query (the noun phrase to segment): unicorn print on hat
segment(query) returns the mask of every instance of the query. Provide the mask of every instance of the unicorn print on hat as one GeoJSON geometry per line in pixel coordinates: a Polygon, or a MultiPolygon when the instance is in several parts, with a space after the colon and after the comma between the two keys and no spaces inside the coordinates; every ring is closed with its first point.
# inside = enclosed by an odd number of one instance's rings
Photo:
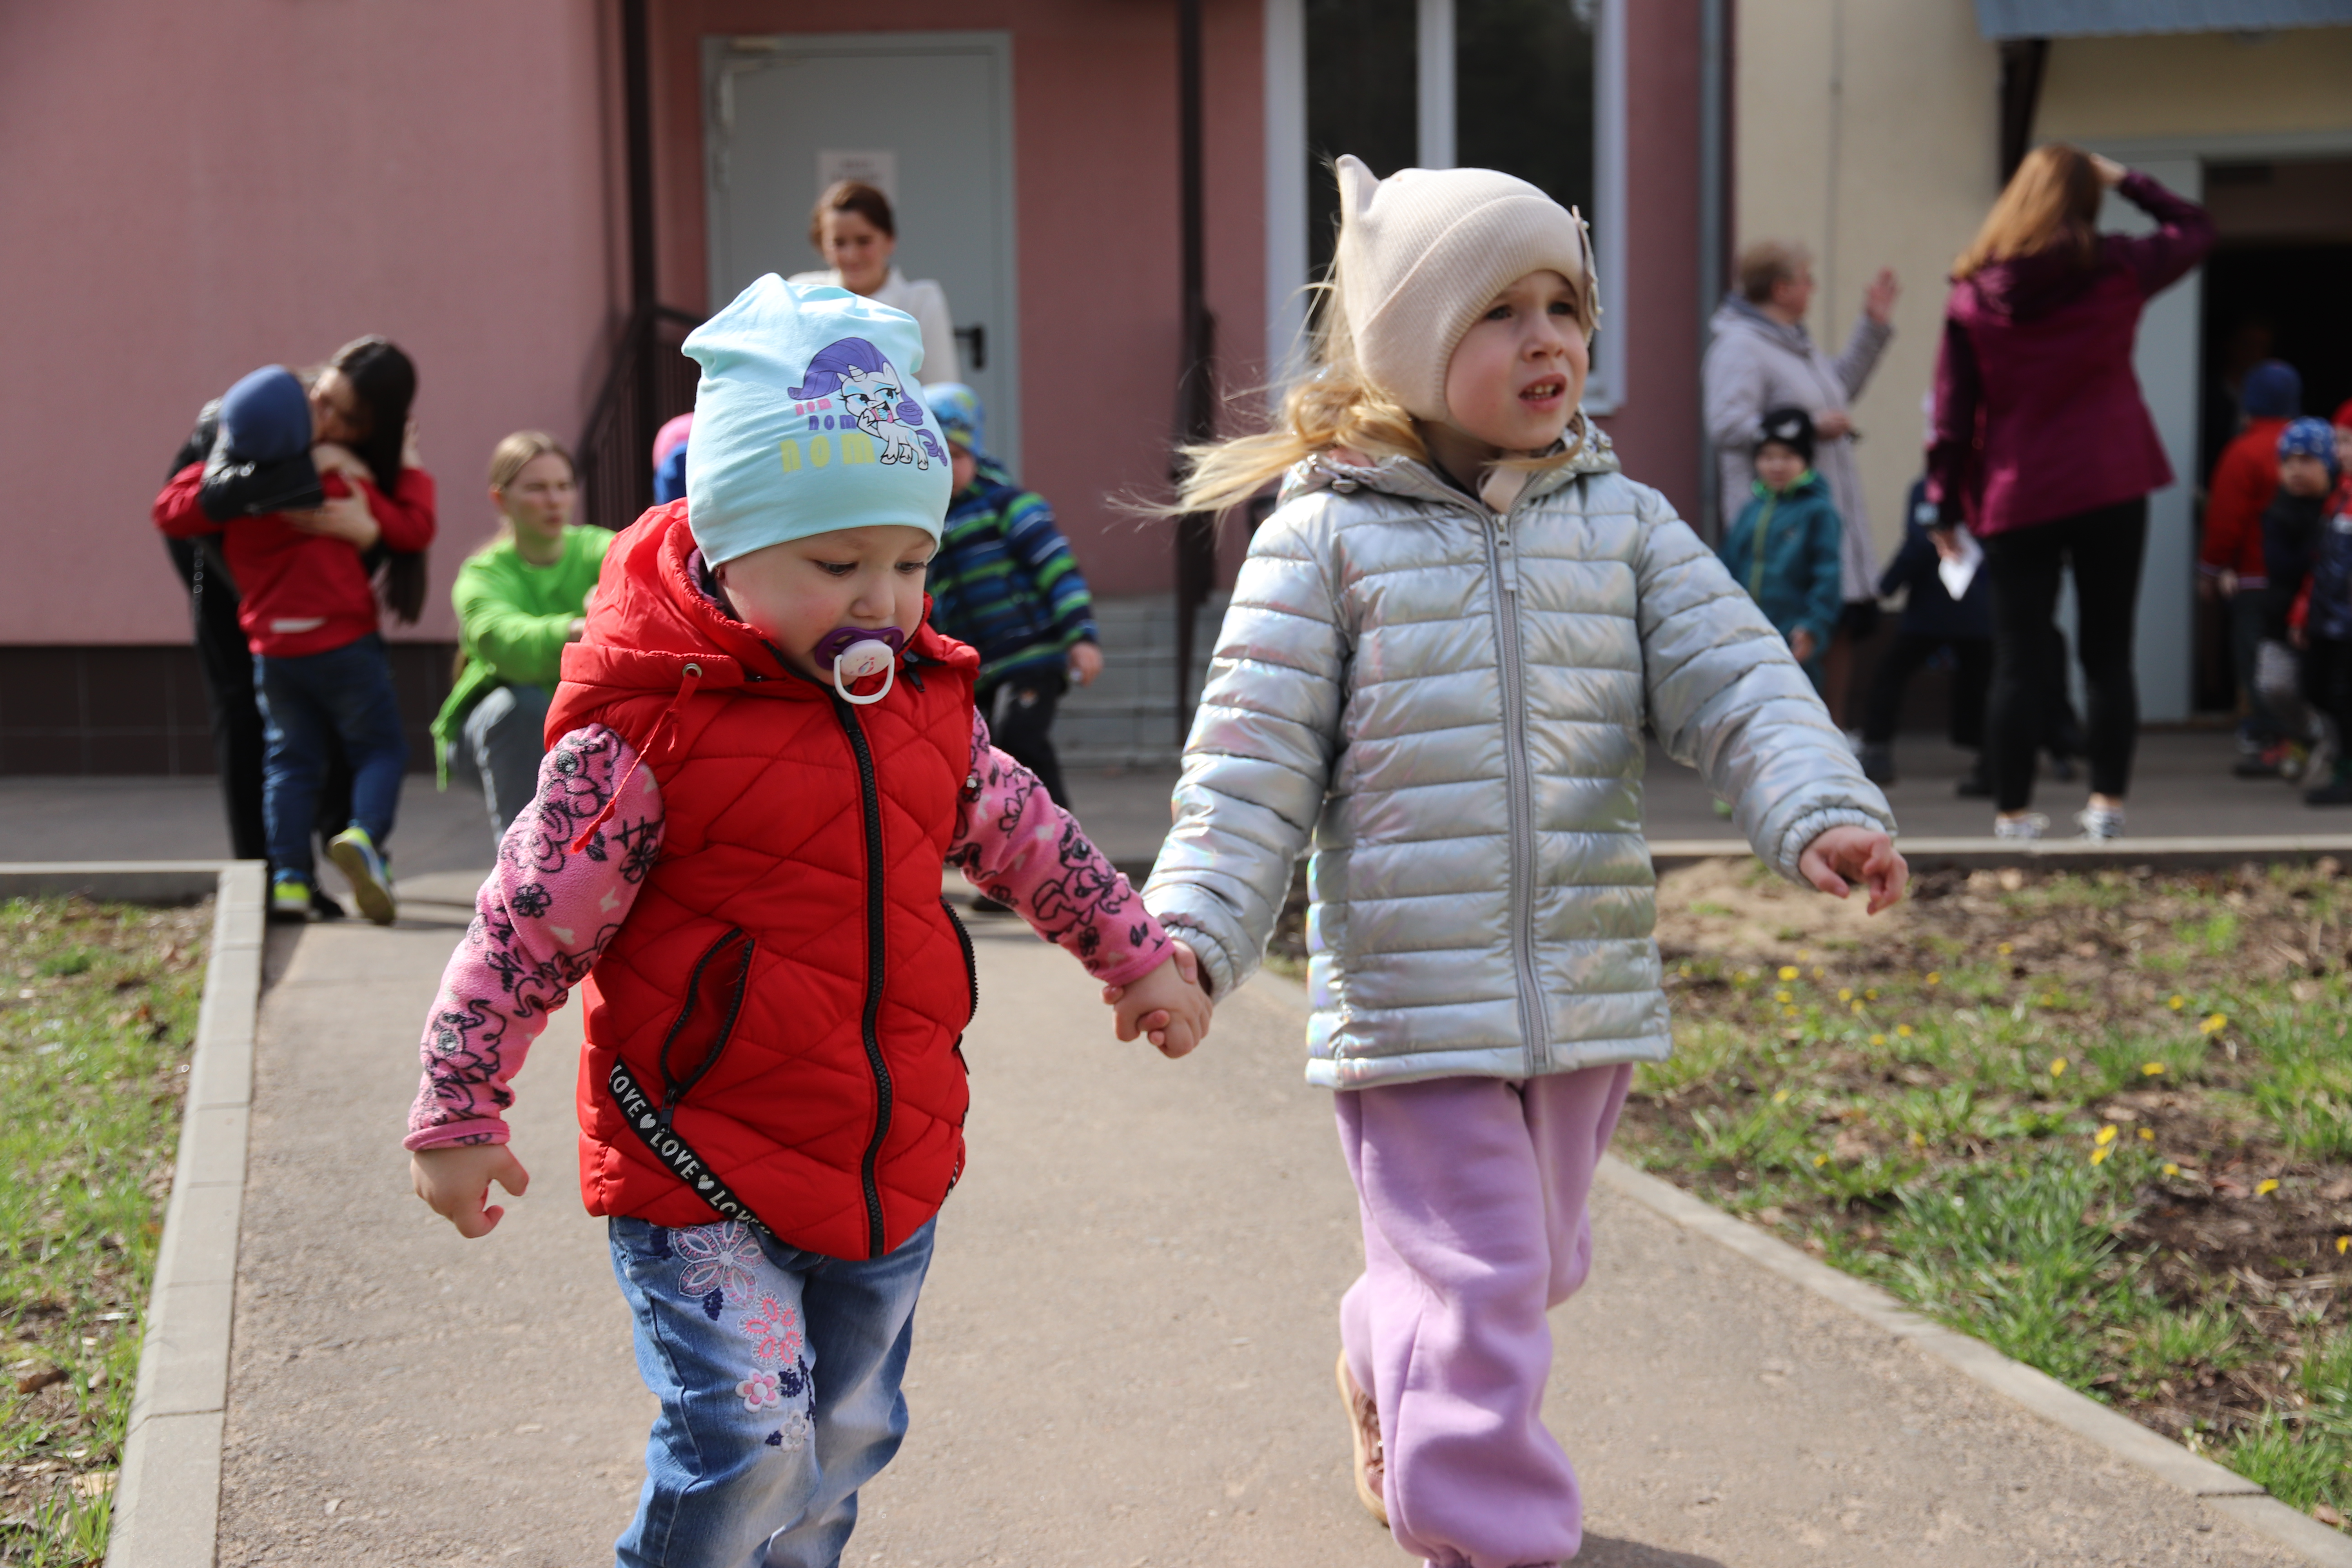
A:
{"type": "Polygon", "coordinates": [[[925,406],[907,393],[908,383],[883,353],[865,338],[838,339],[819,352],[807,366],[803,384],[789,389],[792,399],[811,401],[838,397],[858,430],[878,444],[877,460],[885,465],[911,462],[919,469],[928,469],[931,459],[946,460],[932,433],[923,427],[925,406]]]}

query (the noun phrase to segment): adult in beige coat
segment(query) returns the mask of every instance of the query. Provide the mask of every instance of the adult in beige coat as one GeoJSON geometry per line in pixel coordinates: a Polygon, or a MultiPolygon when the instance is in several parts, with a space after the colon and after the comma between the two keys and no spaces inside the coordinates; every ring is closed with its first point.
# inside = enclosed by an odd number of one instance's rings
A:
{"type": "Polygon", "coordinates": [[[1813,418],[1818,441],[1814,467],[1826,483],[1843,526],[1841,562],[1845,610],[1826,658],[1824,697],[1842,724],[1853,728],[1846,697],[1852,679],[1853,645],[1874,628],[1879,567],[1853,449],[1856,433],[1848,408],[1865,385],[1893,332],[1890,318],[1898,289],[1894,272],[1883,268],[1873,281],[1843,353],[1833,358],[1813,342],[1803,323],[1815,289],[1810,256],[1801,245],[1767,240],[1748,247],[1738,259],[1738,287],[1714,316],[1703,370],[1706,423],[1718,462],[1720,514],[1727,522],[1744,506],[1752,480],[1750,456],[1759,422],[1769,408],[1790,405],[1804,408],[1813,418]]]}

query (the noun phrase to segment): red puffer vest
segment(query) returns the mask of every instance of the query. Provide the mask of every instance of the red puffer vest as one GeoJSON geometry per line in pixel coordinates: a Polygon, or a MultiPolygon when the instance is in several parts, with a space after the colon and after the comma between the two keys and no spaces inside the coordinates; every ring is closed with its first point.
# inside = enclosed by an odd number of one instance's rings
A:
{"type": "Polygon", "coordinates": [[[935,1214],[961,1169],[968,1089],[958,1042],[977,1001],[970,942],[940,895],[940,871],[970,766],[975,652],[925,627],[917,633],[887,698],[858,708],[789,668],[756,631],[728,617],[691,580],[692,542],[683,500],[650,511],[612,545],[581,641],[566,648],[547,736],[601,722],[625,737],[658,780],[664,819],[660,849],[629,913],[584,984],[587,1041],[578,1089],[583,1189],[589,1211],[687,1227],[735,1213],[730,1194],[785,1243],[831,1257],[867,1259],[892,1250],[935,1214]]]}

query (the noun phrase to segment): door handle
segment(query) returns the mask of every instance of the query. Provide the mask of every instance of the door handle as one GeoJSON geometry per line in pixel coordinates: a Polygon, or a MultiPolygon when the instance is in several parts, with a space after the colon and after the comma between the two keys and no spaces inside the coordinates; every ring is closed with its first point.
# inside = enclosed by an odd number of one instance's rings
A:
{"type": "Polygon", "coordinates": [[[984,323],[975,323],[970,326],[953,328],[953,335],[964,344],[968,351],[971,370],[974,372],[984,370],[986,365],[986,329],[984,323]]]}

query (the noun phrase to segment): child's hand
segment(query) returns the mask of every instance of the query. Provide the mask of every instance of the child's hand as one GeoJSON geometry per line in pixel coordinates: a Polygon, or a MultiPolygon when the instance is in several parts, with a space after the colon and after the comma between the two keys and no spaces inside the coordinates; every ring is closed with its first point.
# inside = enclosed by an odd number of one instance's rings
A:
{"type": "Polygon", "coordinates": [[[486,1206],[489,1184],[494,1178],[510,1195],[522,1196],[529,1184],[528,1172],[505,1144],[478,1144],[422,1150],[412,1152],[412,1181],[417,1195],[469,1239],[486,1236],[503,1217],[503,1206],[486,1206]]]}
{"type": "Polygon", "coordinates": [[[1130,1041],[1142,1033],[1171,1060],[1188,1054],[1208,1032],[1213,1005],[1198,983],[1198,959],[1188,945],[1175,941],[1171,956],[1148,973],[1122,986],[1105,986],[1103,999],[1115,1009],[1117,1037],[1130,1041]]]}
{"type": "Polygon", "coordinates": [[[1801,664],[1811,659],[1817,647],[1815,636],[1809,628],[1800,627],[1791,631],[1789,637],[1790,649],[1793,658],[1801,664]]]}
{"type": "Polygon", "coordinates": [[[1819,889],[1841,900],[1850,893],[1853,880],[1865,882],[1869,890],[1868,912],[1874,915],[1901,900],[1907,879],[1907,865],[1885,832],[1842,825],[1829,828],[1815,837],[1800,856],[1799,874],[1819,889]]]}

